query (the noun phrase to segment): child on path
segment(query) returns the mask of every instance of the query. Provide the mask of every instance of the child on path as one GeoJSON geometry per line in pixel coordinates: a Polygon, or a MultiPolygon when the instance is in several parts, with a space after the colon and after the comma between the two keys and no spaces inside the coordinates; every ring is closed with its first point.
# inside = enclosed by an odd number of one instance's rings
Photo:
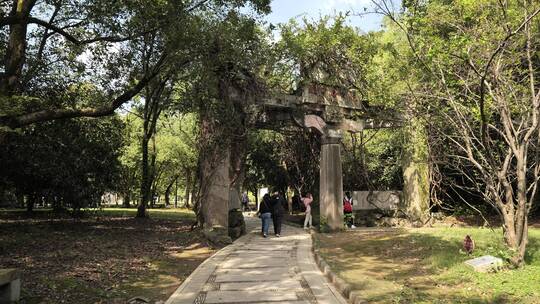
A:
{"type": "Polygon", "coordinates": [[[311,206],[312,201],[313,203],[313,198],[311,193],[307,193],[307,195],[305,197],[301,198],[301,200],[304,205],[306,210],[305,212],[304,229],[308,229],[312,227],[312,223],[311,206]]]}
{"type": "Polygon", "coordinates": [[[353,215],[353,209],[352,204],[353,206],[352,198],[350,192],[345,192],[345,196],[343,200],[343,206],[344,214],[346,225],[350,228],[357,228],[354,224],[353,215]]]}
{"type": "Polygon", "coordinates": [[[241,198],[242,207],[242,211],[249,211],[249,198],[247,192],[243,192],[241,198]]]}

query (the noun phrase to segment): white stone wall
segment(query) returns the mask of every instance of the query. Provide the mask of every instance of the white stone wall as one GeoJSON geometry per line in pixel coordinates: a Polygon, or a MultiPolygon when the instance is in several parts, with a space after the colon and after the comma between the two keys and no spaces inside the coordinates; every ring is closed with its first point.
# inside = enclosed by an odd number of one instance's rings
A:
{"type": "Polygon", "coordinates": [[[397,210],[400,202],[401,191],[352,191],[353,201],[353,210],[374,210],[378,209],[387,210],[397,210]]]}

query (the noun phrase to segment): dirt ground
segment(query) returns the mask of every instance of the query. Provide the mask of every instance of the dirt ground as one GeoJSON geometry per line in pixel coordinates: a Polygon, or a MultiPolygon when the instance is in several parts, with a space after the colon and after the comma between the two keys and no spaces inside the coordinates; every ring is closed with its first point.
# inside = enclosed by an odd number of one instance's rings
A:
{"type": "Polygon", "coordinates": [[[68,219],[37,219],[0,215],[0,268],[18,268],[22,270],[22,303],[123,303],[136,296],[142,296],[154,302],[166,299],[196,267],[214,252],[205,242],[201,234],[197,232],[190,232],[191,219],[179,220],[155,219],[138,220],[131,217],[106,217],[80,220],[68,219]]]}

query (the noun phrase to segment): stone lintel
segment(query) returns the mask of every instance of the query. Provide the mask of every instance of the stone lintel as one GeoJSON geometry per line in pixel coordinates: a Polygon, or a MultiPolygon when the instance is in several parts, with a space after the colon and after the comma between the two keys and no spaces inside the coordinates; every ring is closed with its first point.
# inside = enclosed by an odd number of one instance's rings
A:
{"type": "Polygon", "coordinates": [[[322,137],[321,142],[322,145],[339,144],[340,144],[341,138],[333,137],[322,137]]]}

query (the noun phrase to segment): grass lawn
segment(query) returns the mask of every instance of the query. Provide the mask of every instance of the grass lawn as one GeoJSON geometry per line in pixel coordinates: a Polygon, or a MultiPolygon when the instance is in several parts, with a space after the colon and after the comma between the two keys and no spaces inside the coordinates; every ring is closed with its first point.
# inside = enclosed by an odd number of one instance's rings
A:
{"type": "MultiPolygon", "coordinates": [[[[52,219],[52,220],[64,218],[72,218],[67,214],[56,214],[52,212],[52,209],[46,209],[42,208],[34,210],[33,214],[29,217],[26,213],[26,209],[6,209],[0,208],[0,216],[5,219],[14,218],[21,219],[25,218],[40,219],[52,219]]],[[[165,208],[161,209],[147,209],[150,218],[155,219],[183,220],[190,219],[195,219],[195,214],[191,210],[183,208],[172,208],[170,209],[165,208]]],[[[90,208],[84,209],[85,216],[96,218],[103,217],[135,217],[137,210],[136,208],[107,207],[105,208],[90,208]]]]}
{"type": "Polygon", "coordinates": [[[370,303],[540,303],[540,228],[530,228],[528,251],[526,258],[527,266],[518,270],[506,270],[496,273],[476,273],[462,263],[467,259],[488,254],[501,257],[507,256],[502,241],[502,231],[477,228],[437,228],[403,229],[367,228],[333,234],[316,234],[315,241],[326,261],[337,274],[351,284],[353,288],[362,291],[363,298],[370,303]],[[476,249],[471,258],[461,251],[463,237],[469,233],[476,242],[476,249]]]}
{"type": "Polygon", "coordinates": [[[206,244],[203,236],[197,231],[191,233],[190,228],[194,220],[194,214],[184,209],[155,209],[149,211],[150,219],[134,219],[135,209],[110,208],[99,210],[91,210],[84,219],[74,220],[67,215],[58,216],[47,210],[37,210],[31,218],[21,211],[0,210],[0,268],[18,268],[22,270],[22,303],[125,303],[129,299],[136,296],[146,297],[152,301],[166,300],[188,275],[202,262],[215,251],[206,244]]]}

